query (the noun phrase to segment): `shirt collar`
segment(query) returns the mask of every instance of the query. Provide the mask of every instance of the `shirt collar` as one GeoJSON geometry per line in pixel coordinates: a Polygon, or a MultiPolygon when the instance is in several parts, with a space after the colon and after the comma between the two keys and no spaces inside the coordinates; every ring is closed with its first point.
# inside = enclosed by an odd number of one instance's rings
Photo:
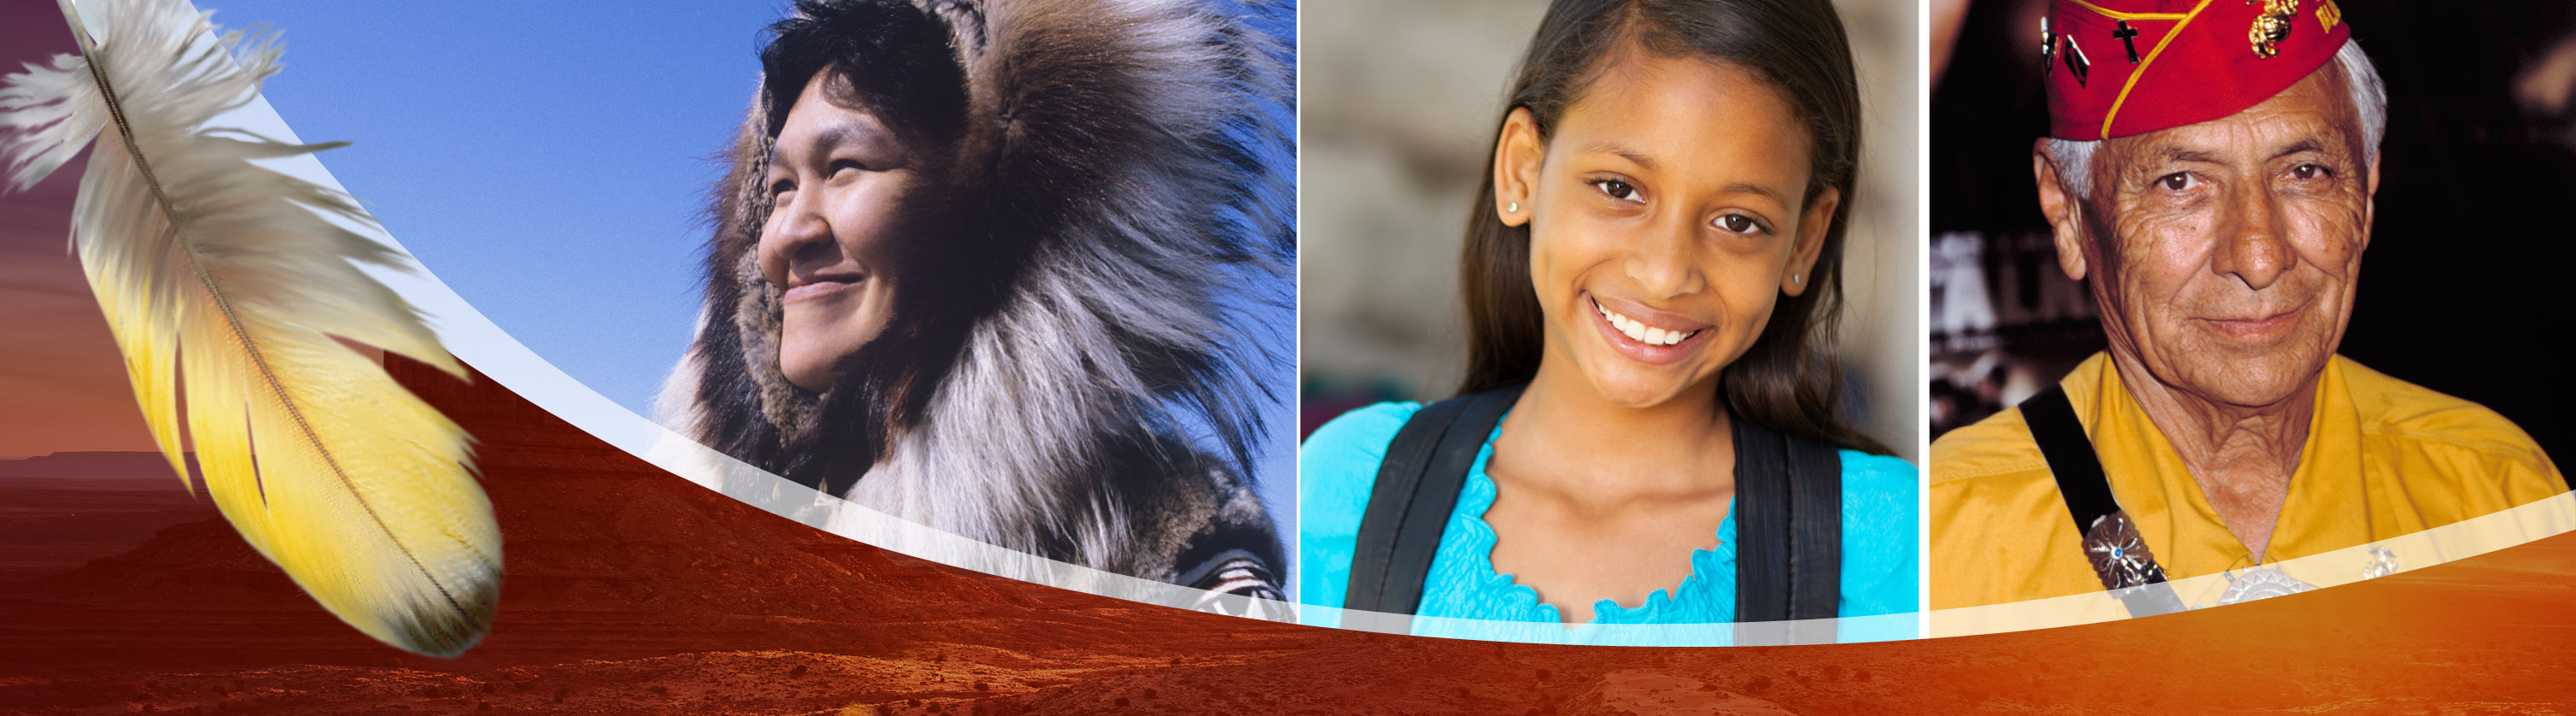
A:
{"type": "MultiPolygon", "coordinates": [[[[2209,574],[2252,565],[2248,550],[2227,528],[2171,444],[2140,407],[2122,381],[2118,369],[2105,352],[2090,359],[2074,375],[2094,374],[2092,380],[2069,380],[2066,387],[2085,421],[2115,496],[2167,571],[2177,577],[2209,574]]],[[[2343,378],[2344,358],[2332,356],[2317,383],[2314,410],[2300,460],[2263,561],[2275,562],[2369,541],[2367,491],[2362,483],[2360,419],[2343,378]]]]}

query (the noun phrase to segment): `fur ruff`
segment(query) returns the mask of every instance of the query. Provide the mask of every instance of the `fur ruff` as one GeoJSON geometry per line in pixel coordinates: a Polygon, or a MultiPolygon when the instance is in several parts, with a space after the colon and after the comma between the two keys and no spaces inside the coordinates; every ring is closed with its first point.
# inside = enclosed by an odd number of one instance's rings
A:
{"type": "Polygon", "coordinates": [[[734,145],[731,173],[714,195],[716,230],[706,259],[706,305],[697,338],[667,384],[660,409],[664,424],[717,450],[809,484],[851,483],[846,498],[886,513],[990,544],[1146,579],[1175,582],[1211,554],[1251,552],[1273,569],[1282,563],[1276,532],[1248,481],[1262,395],[1243,386],[1283,357],[1241,334],[1242,315],[1215,298],[1229,284],[1285,286],[1293,257],[1291,170],[1261,160],[1290,154],[1290,139],[1280,119],[1293,113],[1287,47],[1246,26],[1221,4],[1188,0],[913,0],[949,27],[968,83],[968,124],[958,155],[959,188],[983,245],[1006,253],[985,278],[1007,281],[995,307],[972,318],[955,356],[917,411],[897,423],[873,466],[833,461],[844,410],[787,382],[778,370],[779,299],[755,266],[758,233],[770,209],[763,181],[770,144],[764,120],[771,97],[759,97],[734,145]],[[1232,454],[1206,455],[1186,437],[1187,425],[1213,429],[1232,454]]]}

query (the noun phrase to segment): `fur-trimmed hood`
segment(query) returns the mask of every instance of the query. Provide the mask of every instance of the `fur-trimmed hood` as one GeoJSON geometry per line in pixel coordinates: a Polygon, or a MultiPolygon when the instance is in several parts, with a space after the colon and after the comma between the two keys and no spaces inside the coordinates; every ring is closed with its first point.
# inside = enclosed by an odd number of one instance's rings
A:
{"type": "Polygon", "coordinates": [[[849,381],[817,395],[790,384],[778,370],[779,292],[761,277],[755,249],[768,212],[769,92],[757,98],[731,152],[731,172],[717,190],[699,333],[659,401],[663,423],[711,448],[887,513],[998,546],[1143,578],[1184,584],[1217,553],[1246,553],[1272,570],[1282,563],[1276,531],[1247,479],[1265,400],[1249,378],[1281,363],[1285,346],[1261,346],[1243,333],[1240,285],[1278,287],[1265,301],[1288,301],[1293,250],[1289,118],[1293,113],[1288,47],[1240,20],[1245,12],[1285,12],[1268,4],[1167,0],[908,0],[948,27],[967,85],[967,119],[953,172],[963,229],[956,281],[995,287],[972,314],[941,317],[947,331],[888,331],[908,351],[931,351],[939,368],[916,385],[862,391],[849,381]],[[1227,451],[1208,455],[1187,437],[1212,428],[1227,451]]]}

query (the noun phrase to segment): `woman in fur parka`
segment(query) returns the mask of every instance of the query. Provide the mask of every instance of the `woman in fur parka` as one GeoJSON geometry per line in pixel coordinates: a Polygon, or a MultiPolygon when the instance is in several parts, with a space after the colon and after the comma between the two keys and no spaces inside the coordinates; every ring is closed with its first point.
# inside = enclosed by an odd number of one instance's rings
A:
{"type": "Polygon", "coordinates": [[[1242,23],[1243,9],[1194,0],[801,0],[763,53],[763,87],[731,152],[732,169],[717,191],[701,328],[661,399],[665,423],[717,451],[867,507],[982,542],[1115,573],[1229,593],[1279,599],[1280,540],[1248,477],[1262,420],[1250,375],[1278,358],[1243,335],[1242,313],[1218,297],[1236,285],[1275,286],[1282,301],[1293,256],[1286,116],[1292,110],[1286,47],[1242,23]],[[1203,451],[1186,433],[1213,428],[1222,453],[1203,451]]]}

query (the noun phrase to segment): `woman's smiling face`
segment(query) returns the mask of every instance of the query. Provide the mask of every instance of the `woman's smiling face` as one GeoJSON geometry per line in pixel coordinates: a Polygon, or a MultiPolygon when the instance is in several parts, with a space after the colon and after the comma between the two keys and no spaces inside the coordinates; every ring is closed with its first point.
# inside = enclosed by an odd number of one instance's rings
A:
{"type": "Polygon", "coordinates": [[[775,205],[762,231],[757,259],[765,279],[783,292],[779,366],[791,384],[821,393],[838,378],[844,360],[884,333],[894,310],[895,259],[905,195],[921,179],[913,155],[877,115],[837,103],[829,85],[841,76],[827,69],[810,80],[790,111],[776,139],[767,180],[775,205]]]}
{"type": "Polygon", "coordinates": [[[1838,196],[1830,189],[1804,202],[1811,171],[1809,134],[1784,94],[1740,66],[1668,56],[1629,46],[1561,114],[1551,136],[1542,142],[1527,110],[1515,111],[1507,121],[1496,154],[1497,207],[1505,223],[1530,225],[1530,273],[1544,316],[1546,346],[1540,373],[1572,367],[1610,403],[1632,407],[1657,406],[1693,390],[1714,396],[1714,380],[1759,337],[1781,293],[1803,293],[1838,196]]]}

